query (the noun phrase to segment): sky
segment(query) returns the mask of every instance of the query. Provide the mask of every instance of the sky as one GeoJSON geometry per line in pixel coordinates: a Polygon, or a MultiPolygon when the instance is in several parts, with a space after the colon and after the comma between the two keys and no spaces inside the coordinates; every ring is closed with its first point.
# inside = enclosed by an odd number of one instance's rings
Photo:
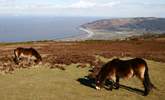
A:
{"type": "Polygon", "coordinates": [[[165,0],[0,0],[0,16],[5,15],[28,15],[47,16],[93,16],[112,17],[165,17],[165,0]]]}

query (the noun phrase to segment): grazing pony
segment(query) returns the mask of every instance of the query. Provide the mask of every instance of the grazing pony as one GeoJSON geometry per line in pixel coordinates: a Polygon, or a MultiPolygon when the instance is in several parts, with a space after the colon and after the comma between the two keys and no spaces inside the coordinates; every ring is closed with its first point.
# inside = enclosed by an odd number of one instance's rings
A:
{"type": "Polygon", "coordinates": [[[96,77],[96,89],[100,89],[103,85],[106,80],[110,80],[114,83],[113,84],[112,83],[110,87],[111,91],[114,85],[116,89],[119,89],[119,80],[120,78],[124,78],[128,79],[134,77],[132,76],[137,76],[143,83],[145,91],[144,89],[144,96],[147,96],[152,88],[156,88],[151,82],[149,76],[148,69],[146,61],[140,58],[133,58],[135,59],[126,60],[114,59],[111,61],[110,61],[104,65],[103,66],[100,71],[96,77]]]}
{"type": "Polygon", "coordinates": [[[15,56],[14,60],[16,64],[20,64],[19,63],[22,57],[23,58],[27,58],[28,59],[28,63],[30,63],[30,60],[33,59],[34,60],[36,64],[41,64],[42,63],[42,59],[39,53],[33,48],[25,48],[19,47],[15,49],[14,50],[14,56],[15,56]]]}

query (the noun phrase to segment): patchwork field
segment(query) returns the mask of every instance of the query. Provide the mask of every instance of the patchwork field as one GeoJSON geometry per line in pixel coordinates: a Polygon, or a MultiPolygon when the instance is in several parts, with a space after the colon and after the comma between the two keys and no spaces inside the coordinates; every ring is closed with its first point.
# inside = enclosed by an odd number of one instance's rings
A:
{"type": "Polygon", "coordinates": [[[165,86],[164,88],[165,80],[164,76],[165,68],[165,41],[162,39],[155,39],[155,40],[115,41],[90,41],[68,42],[55,42],[53,41],[21,43],[5,43],[0,44],[0,50],[1,54],[0,59],[0,94],[1,100],[59,100],[57,99],[66,100],[107,100],[111,99],[116,100],[122,99],[123,100],[140,100],[138,99],[147,100],[151,99],[156,100],[164,100],[165,94],[165,86]],[[98,91],[92,87],[94,87],[94,81],[84,77],[90,74],[89,70],[91,70],[92,66],[97,67],[115,57],[123,58],[128,57],[138,57],[145,58],[148,64],[149,68],[149,72],[151,80],[158,89],[153,91],[146,97],[142,96],[143,87],[140,81],[136,78],[129,80],[121,80],[121,89],[117,90],[110,91],[106,89],[102,89],[98,91]],[[28,64],[17,66],[19,65],[15,65],[12,59],[13,57],[13,49],[19,47],[32,47],[38,50],[43,58],[43,65],[28,65],[28,64]],[[99,63],[99,59],[104,62],[99,63]]]}

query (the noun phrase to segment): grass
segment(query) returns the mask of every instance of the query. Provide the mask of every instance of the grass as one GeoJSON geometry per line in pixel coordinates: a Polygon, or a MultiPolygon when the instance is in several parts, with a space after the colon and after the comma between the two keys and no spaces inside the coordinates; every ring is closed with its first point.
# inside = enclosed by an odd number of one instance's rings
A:
{"type": "MultiPolygon", "coordinates": [[[[138,93],[122,88],[118,90],[109,91],[105,89],[98,91],[93,88],[80,84],[80,82],[76,80],[83,77],[89,74],[88,70],[91,69],[87,67],[85,68],[76,68],[76,65],[72,65],[74,64],[68,66],[65,71],[64,71],[57,69],[50,69],[44,66],[40,66],[36,68],[24,69],[17,70],[12,74],[0,75],[0,100],[78,100],[121,100],[119,99],[126,100],[140,100],[138,99],[145,100],[164,100],[165,94],[165,86],[164,88],[165,80],[164,76],[165,70],[165,63],[156,62],[152,61],[147,61],[148,63],[150,76],[152,81],[156,86],[159,90],[155,90],[151,92],[149,96],[145,97],[138,93]]],[[[122,80],[121,83],[122,84],[133,87],[141,89],[143,89],[143,86],[142,86],[140,81],[135,78],[134,78],[130,80],[122,80]]]]}
{"type": "Polygon", "coordinates": [[[28,44],[32,44],[33,42],[34,41],[30,41],[26,42],[0,42],[0,46],[13,45],[28,44]]]}
{"type": "Polygon", "coordinates": [[[41,43],[51,42],[55,40],[39,40],[37,41],[31,41],[17,42],[0,42],[0,46],[14,45],[21,45],[28,44],[41,43]]]}

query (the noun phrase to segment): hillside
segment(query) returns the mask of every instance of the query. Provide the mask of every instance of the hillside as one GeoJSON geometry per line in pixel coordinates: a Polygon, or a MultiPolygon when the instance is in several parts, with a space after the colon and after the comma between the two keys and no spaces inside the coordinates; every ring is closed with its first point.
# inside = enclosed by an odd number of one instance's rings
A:
{"type": "Polygon", "coordinates": [[[146,17],[138,17],[136,18],[121,18],[109,19],[105,19],[99,20],[82,25],[83,28],[86,28],[94,30],[111,31],[109,32],[118,31],[123,32],[128,31],[147,33],[165,33],[165,18],[146,17]]]}
{"type": "Polygon", "coordinates": [[[160,38],[149,40],[113,41],[76,41],[72,41],[64,42],[66,41],[58,42],[54,41],[36,42],[14,43],[0,43],[0,49],[1,53],[0,58],[0,92],[1,100],[63,100],[77,100],[78,97],[81,100],[121,100],[152,100],[150,99],[159,100],[164,100],[165,94],[165,89],[164,85],[165,81],[164,77],[163,77],[165,69],[165,44],[165,38],[158,37],[160,38]],[[95,83],[95,81],[88,78],[84,77],[90,74],[89,70],[93,68],[90,66],[100,66],[99,62],[95,62],[100,60],[105,63],[115,57],[126,58],[142,57],[146,59],[149,69],[149,73],[151,80],[158,90],[154,90],[146,97],[142,96],[143,87],[141,82],[137,78],[133,78],[129,80],[121,80],[121,88],[118,90],[108,91],[105,87],[99,91],[93,88],[95,83]],[[40,53],[43,58],[43,65],[27,65],[26,66],[20,65],[15,65],[12,59],[13,54],[13,50],[18,47],[32,47],[36,49],[40,53]],[[62,68],[55,64],[64,65],[64,69],[60,70],[62,68]],[[88,64],[88,67],[83,66],[83,64],[88,64]],[[82,64],[82,66],[77,65],[82,64]]]}
{"type": "Polygon", "coordinates": [[[59,65],[82,64],[83,64],[83,66],[86,64],[90,64],[90,66],[96,66],[98,65],[97,60],[97,56],[101,56],[106,58],[119,57],[139,57],[151,60],[153,60],[161,62],[165,62],[165,38],[163,37],[153,39],[149,40],[140,40],[120,41],[103,41],[105,40],[99,41],[89,41],[91,40],[85,41],[65,41],[61,42],[53,41],[37,42],[17,43],[11,43],[5,44],[1,43],[0,46],[0,53],[1,51],[0,59],[0,72],[10,73],[10,72],[20,68],[26,68],[30,65],[26,64],[20,64],[20,66],[15,65],[12,58],[13,58],[13,50],[18,47],[34,47],[41,55],[43,59],[43,64],[47,64],[49,68],[55,68],[57,67],[63,70],[66,70],[59,65]]]}

